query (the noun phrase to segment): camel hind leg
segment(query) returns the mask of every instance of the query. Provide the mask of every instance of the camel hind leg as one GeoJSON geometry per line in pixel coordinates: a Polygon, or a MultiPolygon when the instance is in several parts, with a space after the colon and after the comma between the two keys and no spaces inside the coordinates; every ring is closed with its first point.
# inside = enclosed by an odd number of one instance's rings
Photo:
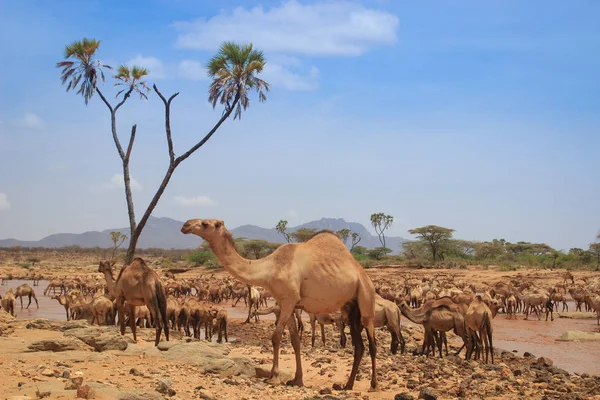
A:
{"type": "Polygon", "coordinates": [[[39,304],[36,296],[35,293],[32,293],[31,295],[34,299],[36,303],[37,309],[39,309],[39,304]]]}
{"type": "Polygon", "coordinates": [[[361,332],[363,328],[360,319],[360,311],[356,303],[348,303],[344,308],[346,313],[347,313],[354,352],[354,358],[351,373],[347,382],[344,388],[346,390],[352,390],[360,362],[364,353],[365,347],[361,336],[361,332]]]}
{"type": "MultiPolygon", "coordinates": [[[[129,311],[130,315],[129,320],[131,329],[133,334],[133,338],[134,342],[137,342],[136,331],[136,325],[135,310],[135,306],[131,305],[129,305],[129,311]]],[[[123,327],[122,329],[124,334],[125,327],[125,323],[123,323],[123,327]]]]}
{"type": "Polygon", "coordinates": [[[292,346],[295,354],[296,368],[295,376],[293,382],[287,382],[287,384],[292,384],[296,386],[303,386],[303,374],[301,362],[301,341],[300,336],[298,331],[297,322],[292,315],[288,323],[288,329],[289,329],[292,346]]]}

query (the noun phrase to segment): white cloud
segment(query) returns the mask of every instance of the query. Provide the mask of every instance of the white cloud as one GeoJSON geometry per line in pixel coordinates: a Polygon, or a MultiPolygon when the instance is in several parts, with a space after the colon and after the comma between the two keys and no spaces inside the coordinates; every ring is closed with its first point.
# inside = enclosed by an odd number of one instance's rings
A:
{"type": "Polygon", "coordinates": [[[308,71],[302,74],[294,71],[302,68],[301,60],[289,57],[286,57],[272,63],[268,61],[264,69],[261,78],[267,81],[273,87],[282,87],[288,90],[295,91],[310,91],[318,89],[319,85],[319,70],[313,66],[308,69],[308,71]]]}
{"type": "Polygon", "coordinates": [[[186,206],[211,206],[216,205],[216,201],[215,201],[207,196],[186,197],[182,196],[174,196],[174,202],[179,205],[186,206]]]}
{"type": "Polygon", "coordinates": [[[367,8],[354,2],[332,1],[315,4],[301,4],[294,0],[283,2],[280,6],[264,9],[261,5],[250,9],[238,7],[229,12],[225,11],[209,19],[201,18],[188,22],[177,22],[173,25],[180,33],[176,42],[176,47],[180,48],[200,50],[214,50],[225,40],[252,42],[256,47],[268,52],[290,53],[310,55],[323,55],[354,56],[361,55],[374,46],[394,44],[397,40],[396,31],[400,20],[394,15],[387,12],[367,8]]]}
{"type": "Polygon", "coordinates": [[[195,80],[207,80],[208,78],[206,70],[199,61],[193,60],[189,60],[185,59],[179,62],[178,69],[178,73],[179,77],[186,79],[195,80]]]}
{"type": "MultiPolygon", "coordinates": [[[[110,181],[101,185],[102,189],[107,191],[117,189],[124,189],[124,177],[122,173],[116,173],[111,177],[110,181]]],[[[142,185],[132,176],[130,176],[130,185],[132,190],[139,191],[142,189],[142,185]]]]}
{"type": "Polygon", "coordinates": [[[39,116],[34,113],[26,112],[28,113],[24,113],[22,117],[15,119],[11,121],[12,126],[20,128],[24,128],[31,129],[40,130],[45,128],[45,123],[39,116]]]}
{"type": "Polygon", "coordinates": [[[162,79],[166,78],[166,70],[164,65],[162,61],[155,57],[145,57],[141,55],[137,55],[136,57],[128,61],[126,64],[130,67],[134,65],[146,68],[149,72],[148,76],[154,79],[162,79]]]}
{"type": "Polygon", "coordinates": [[[6,194],[4,193],[0,193],[0,211],[2,211],[10,209],[11,205],[6,194]]]}

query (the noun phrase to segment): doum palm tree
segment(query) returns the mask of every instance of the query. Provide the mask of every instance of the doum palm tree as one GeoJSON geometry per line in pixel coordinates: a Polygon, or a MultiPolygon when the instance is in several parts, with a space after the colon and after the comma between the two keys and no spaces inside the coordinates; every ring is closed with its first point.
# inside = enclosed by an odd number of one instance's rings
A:
{"type": "Polygon", "coordinates": [[[130,183],[129,162],[136,131],[136,124],[132,128],[128,147],[124,150],[117,133],[116,114],[118,110],[129,98],[134,91],[146,100],[150,89],[143,79],[150,73],[147,69],[137,66],[128,67],[122,64],[113,77],[120,88],[116,96],[122,97],[119,103],[113,107],[98,87],[98,79],[105,81],[104,69],[112,69],[94,58],[101,41],[85,38],[65,47],[65,60],[57,63],[57,67],[62,68],[61,77],[63,85],[68,81],[67,92],[78,87],[77,95],[83,95],[85,104],[97,93],[110,111],[112,136],[119,154],[122,160],[125,190],[130,226],[130,240],[124,264],[130,263],[133,259],[138,240],[146,223],[157,204],[178,165],[206,143],[232,113],[234,119],[240,119],[243,111],[247,109],[250,103],[249,95],[253,92],[257,92],[260,103],[266,101],[266,93],[269,89],[269,84],[258,77],[266,63],[263,53],[253,48],[252,44],[239,44],[232,42],[223,42],[217,53],[208,63],[207,72],[212,81],[209,91],[209,101],[215,109],[218,103],[224,106],[223,114],[216,124],[201,140],[180,156],[175,157],[170,124],[170,111],[171,101],[180,93],[176,93],[166,99],[154,84],[153,88],[165,106],[165,128],[170,163],[162,181],[140,221],[136,222],[130,183]]]}

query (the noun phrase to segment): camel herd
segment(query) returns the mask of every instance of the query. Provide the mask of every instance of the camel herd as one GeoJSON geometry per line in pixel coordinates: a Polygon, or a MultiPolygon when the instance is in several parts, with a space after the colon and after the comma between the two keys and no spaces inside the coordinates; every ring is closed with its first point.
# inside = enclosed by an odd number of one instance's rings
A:
{"type": "MultiPolygon", "coordinates": [[[[172,330],[200,339],[203,328],[206,341],[217,335],[217,342],[228,341],[228,314],[222,303],[229,300],[236,305],[243,300],[248,309],[247,323],[269,313],[275,314],[275,329],[272,336],[273,358],[270,381],[279,382],[279,350],[284,328],[288,328],[296,362],[296,372],[290,384],[303,385],[300,345],[304,327],[301,314],[306,311],[310,322],[313,348],[315,344],[317,321],[320,326],[322,343],[326,346],[325,325],[333,325],[340,332],[340,346],[346,346],[345,326],[349,327],[354,353],[352,369],[344,389],[352,389],[361,359],[365,350],[361,332],[366,329],[371,361],[371,389],[377,389],[375,328],[386,328],[391,336],[391,353],[405,352],[405,342],[401,330],[401,316],[423,326],[424,334],[421,353],[443,356],[443,347],[448,356],[446,332],[452,332],[462,339],[463,345],[456,354],[466,349],[465,357],[494,362],[493,337],[493,319],[502,312],[509,319],[517,318],[517,313],[522,313],[526,320],[532,313],[540,319],[543,312],[553,321],[553,314],[562,304],[562,311],[568,310],[567,297],[573,298],[577,310],[595,311],[600,325],[600,279],[585,278],[577,285],[573,274],[565,273],[562,281],[551,287],[540,286],[529,280],[502,281],[478,286],[457,279],[452,275],[434,274],[430,276],[371,279],[337,236],[329,231],[320,232],[304,243],[283,244],[269,256],[256,260],[244,259],[237,251],[232,237],[222,221],[194,219],[186,222],[180,231],[185,234],[195,234],[206,240],[221,263],[233,278],[217,278],[213,275],[193,279],[162,278],[139,257],[122,268],[116,278],[113,274],[114,263],[103,261],[99,263],[98,272],[104,275],[104,280],[92,277],[53,279],[43,292],[64,306],[67,319],[87,319],[90,323],[119,325],[122,335],[129,324],[135,341],[137,327],[156,328],[155,345],[159,343],[163,330],[167,341],[172,330]],[[270,299],[276,300],[272,306],[267,306],[270,299]]],[[[14,315],[16,297],[27,297],[38,302],[33,289],[26,284],[6,292],[1,299],[2,308],[14,315]]]]}

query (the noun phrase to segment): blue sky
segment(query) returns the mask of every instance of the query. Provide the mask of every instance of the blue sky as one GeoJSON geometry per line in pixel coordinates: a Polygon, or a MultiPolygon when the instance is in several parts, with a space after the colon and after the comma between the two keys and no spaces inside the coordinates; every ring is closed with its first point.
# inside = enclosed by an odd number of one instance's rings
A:
{"type": "MultiPolygon", "coordinates": [[[[153,215],[184,220],[195,217],[221,217],[230,228],[249,223],[271,228],[282,218],[294,225],[323,217],[339,217],[369,225],[369,214],[381,211],[396,217],[389,235],[410,237],[406,230],[431,223],[456,229],[456,237],[477,240],[505,239],[544,242],[560,249],[588,246],[600,228],[599,198],[600,64],[599,2],[593,1],[502,1],[405,2],[387,1],[229,1],[210,2],[186,0],[107,1],[35,1],[3,2],[0,14],[1,54],[0,81],[0,238],[38,239],[55,232],[79,232],[127,226],[126,208],[119,178],[120,162],[110,136],[108,111],[96,96],[86,108],[82,98],[64,90],[55,63],[61,60],[64,45],[87,36],[103,40],[97,57],[112,66],[138,64],[151,69],[149,78],[164,94],[181,93],[173,104],[173,134],[177,154],[184,152],[210,129],[222,113],[206,103],[209,82],[203,66],[223,40],[250,41],[265,52],[268,63],[262,77],[272,85],[266,103],[253,102],[241,121],[228,121],[212,139],[179,168],[153,215]]],[[[123,141],[134,122],[139,125],[132,161],[136,210],[139,219],[161,179],[168,161],[164,135],[161,103],[153,92],[147,102],[132,98],[119,113],[118,128],[123,141]]],[[[114,95],[110,80],[102,89],[114,95]]]]}

